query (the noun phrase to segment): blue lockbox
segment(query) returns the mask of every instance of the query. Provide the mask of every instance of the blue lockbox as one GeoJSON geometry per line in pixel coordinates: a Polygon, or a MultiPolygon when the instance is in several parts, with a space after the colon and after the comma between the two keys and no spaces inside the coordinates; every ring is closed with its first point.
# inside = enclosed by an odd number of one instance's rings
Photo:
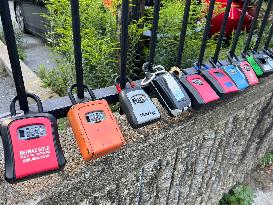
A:
{"type": "Polygon", "coordinates": [[[237,67],[233,65],[226,65],[228,66],[223,66],[222,69],[234,82],[238,88],[239,90],[243,90],[249,87],[249,85],[247,81],[246,77],[241,70],[237,67]]]}

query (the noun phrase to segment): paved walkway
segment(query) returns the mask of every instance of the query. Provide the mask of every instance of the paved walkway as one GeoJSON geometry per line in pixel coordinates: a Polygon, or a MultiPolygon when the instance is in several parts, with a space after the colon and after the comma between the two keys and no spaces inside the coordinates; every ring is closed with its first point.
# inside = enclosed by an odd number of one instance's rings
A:
{"type": "Polygon", "coordinates": [[[255,192],[256,197],[254,203],[254,205],[272,205],[273,203],[273,191],[265,191],[259,190],[255,192]]]}
{"type": "MultiPolygon", "coordinates": [[[[23,39],[22,39],[24,43],[23,48],[26,54],[26,58],[24,61],[27,66],[33,71],[36,72],[39,70],[39,65],[43,65],[49,70],[55,67],[56,63],[53,57],[52,56],[51,52],[47,46],[45,40],[44,40],[39,37],[35,36],[31,34],[23,34],[23,39]]],[[[16,19],[15,21],[14,6],[13,7],[14,1],[10,1],[9,3],[11,14],[12,19],[14,26],[17,26],[16,19]]],[[[1,26],[1,21],[0,24],[1,26]]]]}

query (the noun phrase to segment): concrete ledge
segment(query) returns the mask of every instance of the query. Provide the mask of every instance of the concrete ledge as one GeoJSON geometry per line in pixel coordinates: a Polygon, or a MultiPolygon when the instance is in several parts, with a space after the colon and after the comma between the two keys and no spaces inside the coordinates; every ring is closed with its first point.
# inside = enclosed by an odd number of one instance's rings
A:
{"type": "MultiPolygon", "coordinates": [[[[26,90],[29,92],[37,94],[41,99],[42,100],[46,100],[50,98],[56,97],[59,96],[55,93],[49,88],[47,88],[43,87],[43,84],[40,78],[38,78],[36,74],[26,65],[21,61],[21,66],[25,84],[26,90]]],[[[1,41],[0,42],[0,68],[1,68],[5,69],[12,77],[12,72],[7,49],[6,45],[1,41]]]]}
{"type": "Polygon", "coordinates": [[[255,168],[266,151],[272,147],[273,137],[272,129],[273,125],[273,75],[261,80],[260,85],[251,88],[224,102],[221,102],[210,110],[197,112],[188,112],[176,118],[169,118],[161,108],[162,118],[161,122],[136,130],[131,129],[124,116],[117,116],[127,142],[124,148],[119,151],[92,162],[83,162],[70,129],[61,133],[61,141],[67,162],[64,172],[59,173],[31,180],[15,185],[8,185],[2,177],[4,165],[0,166],[0,201],[4,204],[111,204],[191,204],[195,205],[202,204],[217,204],[223,193],[228,191],[234,184],[242,182],[247,175],[255,168]]]}

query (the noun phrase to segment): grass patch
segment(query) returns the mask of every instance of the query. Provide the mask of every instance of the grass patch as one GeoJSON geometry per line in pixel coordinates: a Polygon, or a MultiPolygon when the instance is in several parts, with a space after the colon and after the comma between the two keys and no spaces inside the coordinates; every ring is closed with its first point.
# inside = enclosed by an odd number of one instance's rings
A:
{"type": "Polygon", "coordinates": [[[264,167],[262,168],[269,166],[273,164],[273,153],[269,153],[265,154],[265,155],[261,160],[261,167],[264,167]]]}
{"type": "Polygon", "coordinates": [[[229,191],[230,192],[224,194],[223,198],[220,200],[219,205],[249,205],[253,204],[255,195],[251,187],[244,185],[238,185],[234,187],[229,191]]]}

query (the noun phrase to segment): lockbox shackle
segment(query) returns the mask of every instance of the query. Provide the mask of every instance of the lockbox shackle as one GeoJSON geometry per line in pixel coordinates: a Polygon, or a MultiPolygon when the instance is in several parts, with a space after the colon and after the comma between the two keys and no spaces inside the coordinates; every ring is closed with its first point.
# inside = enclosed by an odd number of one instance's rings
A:
{"type": "MultiPolygon", "coordinates": [[[[73,105],[76,105],[77,103],[77,102],[73,94],[73,91],[74,89],[80,87],[76,84],[73,84],[68,90],[68,95],[73,105]]],[[[84,89],[87,90],[87,91],[89,94],[91,98],[91,100],[96,100],[96,99],[95,95],[93,91],[89,89],[87,85],[83,84],[84,89]]]]}
{"type": "MultiPolygon", "coordinates": [[[[120,76],[118,76],[116,77],[114,83],[115,81],[115,85],[117,89],[117,90],[119,94],[122,90],[120,83],[120,76]]],[[[135,88],[136,86],[135,82],[129,77],[127,75],[125,79],[127,84],[128,81],[129,83],[131,87],[131,88],[135,88]]]]}
{"type": "Polygon", "coordinates": [[[211,0],[209,6],[209,10],[207,16],[206,23],[203,35],[202,42],[201,46],[198,60],[197,65],[199,67],[201,67],[203,62],[204,55],[205,53],[207,40],[210,30],[210,26],[213,13],[215,4],[215,0],[211,0]]]}
{"type": "Polygon", "coordinates": [[[234,0],[228,0],[225,11],[220,32],[217,43],[214,55],[212,59],[211,60],[216,64],[218,61],[219,56],[222,45],[222,43],[225,33],[227,25],[227,23],[231,7],[232,1],[234,0]]]}
{"type": "Polygon", "coordinates": [[[79,99],[83,99],[84,97],[84,91],[83,74],[82,60],[81,41],[81,37],[80,30],[81,32],[80,23],[79,4],[79,0],[70,0],[71,8],[72,25],[73,35],[74,54],[75,62],[76,80],[76,84],[78,88],[77,90],[77,94],[79,99]]]}
{"type": "Polygon", "coordinates": [[[155,0],[154,3],[153,20],[152,26],[152,30],[150,46],[149,61],[145,69],[148,69],[144,71],[146,72],[152,72],[152,70],[154,63],[156,48],[157,42],[157,38],[158,24],[159,20],[160,4],[160,0],[155,0]]]}
{"type": "Polygon", "coordinates": [[[273,3],[273,0],[269,0],[268,3],[266,11],[264,15],[260,29],[258,35],[258,37],[253,50],[256,51],[258,50],[262,37],[263,36],[265,27],[266,27],[267,21],[271,11],[273,3]]]}
{"type": "Polygon", "coordinates": [[[270,28],[270,29],[267,39],[265,43],[264,49],[267,50],[269,49],[269,47],[273,34],[273,23],[270,28]]]}
{"type": "Polygon", "coordinates": [[[248,37],[245,43],[245,46],[242,52],[245,56],[249,49],[249,48],[254,32],[254,31],[256,28],[257,24],[260,11],[263,1],[264,0],[259,0],[257,3],[256,9],[253,21],[252,22],[251,28],[249,32],[248,37]]]}
{"type": "MultiPolygon", "coordinates": [[[[26,93],[27,97],[31,98],[32,99],[37,103],[38,111],[39,113],[43,113],[43,108],[42,103],[40,99],[37,95],[30,93],[26,93]]],[[[17,96],[15,96],[12,100],[10,106],[10,110],[11,116],[16,116],[16,103],[18,99],[19,101],[19,97],[17,96]]],[[[28,111],[24,111],[26,115],[29,111],[28,109],[28,111]]]]}
{"type": "Polygon", "coordinates": [[[0,4],[0,12],[4,34],[8,51],[11,67],[14,81],[18,98],[20,109],[24,111],[24,112],[28,112],[29,111],[29,107],[27,99],[27,95],[24,83],[18,52],[15,38],[14,29],[12,23],[9,6],[8,1],[9,0],[2,0],[0,4]]]}
{"type": "Polygon", "coordinates": [[[191,0],[186,0],[185,4],[184,13],[182,21],[182,24],[181,29],[179,42],[178,49],[176,65],[177,67],[181,68],[182,59],[184,48],[186,36],[187,27],[188,23],[190,8],[191,4],[191,0]]]}

